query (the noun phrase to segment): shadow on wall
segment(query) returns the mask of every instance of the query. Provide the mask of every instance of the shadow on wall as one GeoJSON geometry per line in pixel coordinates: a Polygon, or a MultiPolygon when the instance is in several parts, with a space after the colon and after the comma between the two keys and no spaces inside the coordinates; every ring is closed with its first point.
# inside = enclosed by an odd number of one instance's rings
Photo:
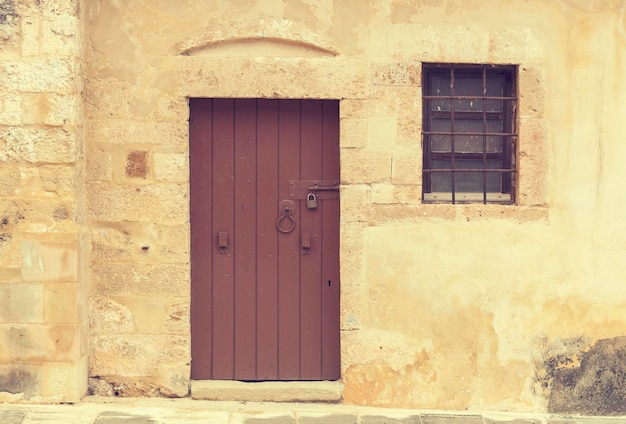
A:
{"type": "MultiPolygon", "coordinates": [[[[549,356],[544,362],[546,380],[551,380],[551,388],[548,398],[548,411],[554,413],[570,413],[588,415],[622,415],[626,413],[626,337],[600,340],[587,351],[580,351],[571,357],[564,355],[549,356]],[[579,361],[579,365],[571,367],[579,361]]],[[[582,340],[576,339],[577,343],[569,343],[573,346],[584,349],[582,340]]]]}

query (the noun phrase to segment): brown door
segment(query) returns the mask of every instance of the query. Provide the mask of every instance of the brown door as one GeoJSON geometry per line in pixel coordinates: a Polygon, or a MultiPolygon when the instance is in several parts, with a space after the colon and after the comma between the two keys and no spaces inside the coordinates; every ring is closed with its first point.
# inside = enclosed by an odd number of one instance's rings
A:
{"type": "Polygon", "coordinates": [[[190,99],[191,272],[192,286],[191,315],[192,352],[191,379],[264,380],[336,380],[340,377],[339,320],[339,102],[325,100],[226,99],[190,99]]]}

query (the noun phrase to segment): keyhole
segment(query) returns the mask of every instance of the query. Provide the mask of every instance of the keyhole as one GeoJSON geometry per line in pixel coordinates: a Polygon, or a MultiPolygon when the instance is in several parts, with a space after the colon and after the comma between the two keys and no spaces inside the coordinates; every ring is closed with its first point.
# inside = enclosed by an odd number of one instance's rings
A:
{"type": "Polygon", "coordinates": [[[331,284],[331,280],[328,280],[328,285],[330,288],[331,284]]]}

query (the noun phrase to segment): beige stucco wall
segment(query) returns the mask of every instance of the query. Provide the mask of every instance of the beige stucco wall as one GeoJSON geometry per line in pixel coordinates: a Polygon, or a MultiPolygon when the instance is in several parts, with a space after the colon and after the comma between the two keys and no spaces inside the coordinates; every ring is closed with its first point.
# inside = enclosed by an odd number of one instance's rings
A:
{"type": "MultiPolygon", "coordinates": [[[[83,255],[89,255],[89,271],[72,278],[64,288],[90,286],[89,378],[92,392],[104,394],[186,396],[190,379],[189,290],[188,97],[332,98],[341,100],[341,176],[342,377],[345,403],[428,408],[546,410],[555,368],[577,365],[577,359],[599,339],[624,336],[626,291],[621,283],[626,226],[619,218],[626,213],[621,170],[626,147],[622,140],[621,117],[626,106],[626,93],[620,85],[626,76],[626,2],[617,0],[487,1],[483,0],[411,1],[286,0],[180,1],[91,0],[67,11],[66,2],[43,1],[39,7],[25,0],[15,24],[0,26],[8,34],[0,52],[3,97],[0,101],[0,131],[44,131],[53,134],[85,130],[85,161],[80,160],[80,135],[70,143],[44,137],[33,150],[6,135],[0,138],[4,163],[0,175],[0,212],[19,202],[35,219],[12,223],[10,243],[0,242],[0,291],[27,290],[45,293],[56,280],[31,279],[29,253],[69,249],[80,271],[83,255]],[[519,65],[519,189],[517,206],[421,204],[421,62],[501,63],[519,65]],[[59,94],[74,102],[38,110],[28,105],[42,97],[57,102],[57,97],[32,93],[59,94]],[[59,33],[75,43],[72,52],[52,51],[59,33]],[[82,246],[81,199],[85,200],[89,246],[82,246]],[[56,202],[72,205],[71,219],[58,219],[56,202]],[[84,80],[79,65],[81,24],[84,28],[84,80]],[[69,14],[73,25],[52,31],[53,23],[69,14]],[[71,82],[57,87],[56,71],[71,75],[71,82]],[[78,95],[83,80],[84,120],[78,95]],[[40,70],[41,79],[24,78],[40,70]],[[11,73],[15,65],[32,67],[11,73]]],[[[0,309],[0,328],[25,327],[48,328],[48,317],[4,317],[0,309]]],[[[0,367],[24,361],[0,349],[0,367]]],[[[37,364],[47,367],[54,358],[38,357],[37,364]]],[[[79,364],[83,355],[63,363],[79,364]]]]}

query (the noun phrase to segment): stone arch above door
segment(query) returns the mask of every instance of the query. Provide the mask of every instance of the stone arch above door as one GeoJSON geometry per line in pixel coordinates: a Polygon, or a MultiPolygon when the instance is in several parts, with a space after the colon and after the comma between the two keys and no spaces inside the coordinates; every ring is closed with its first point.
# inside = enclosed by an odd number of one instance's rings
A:
{"type": "Polygon", "coordinates": [[[234,22],[229,25],[218,28],[206,27],[199,30],[191,36],[173,47],[175,55],[198,56],[229,55],[238,56],[306,57],[331,57],[339,55],[338,49],[328,40],[299,24],[288,20],[262,19],[254,23],[245,25],[240,22],[234,22]],[[227,32],[222,28],[228,28],[227,32]]]}

